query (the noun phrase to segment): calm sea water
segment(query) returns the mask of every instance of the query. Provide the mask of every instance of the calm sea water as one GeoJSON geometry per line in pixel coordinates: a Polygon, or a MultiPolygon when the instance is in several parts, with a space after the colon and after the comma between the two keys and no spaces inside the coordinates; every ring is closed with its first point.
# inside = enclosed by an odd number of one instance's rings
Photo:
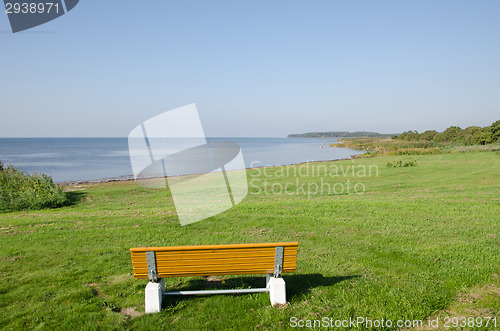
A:
{"type": "MultiPolygon", "coordinates": [[[[99,180],[112,178],[131,177],[132,173],[128,150],[128,138],[0,138],[0,160],[6,164],[12,164],[20,169],[29,173],[35,172],[48,174],[57,182],[88,180],[99,180]]],[[[260,138],[209,138],[208,140],[223,140],[232,141],[240,145],[247,168],[272,165],[285,165],[313,161],[333,160],[347,158],[361,152],[349,149],[328,147],[336,139],[260,138]]]]}

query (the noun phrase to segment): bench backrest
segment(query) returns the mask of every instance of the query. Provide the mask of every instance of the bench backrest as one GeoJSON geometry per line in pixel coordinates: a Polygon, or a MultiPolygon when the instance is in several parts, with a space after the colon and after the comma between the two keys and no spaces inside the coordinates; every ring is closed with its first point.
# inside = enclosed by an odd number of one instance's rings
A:
{"type": "Polygon", "coordinates": [[[239,274],[273,274],[275,270],[277,252],[281,252],[281,246],[283,251],[283,256],[280,273],[292,272],[296,271],[296,262],[298,246],[298,242],[284,242],[280,243],[269,243],[189,246],[165,247],[142,247],[130,249],[131,253],[134,275],[135,279],[148,278],[156,278],[194,276],[226,275],[239,274]],[[149,274],[153,266],[157,275],[149,274]]]}

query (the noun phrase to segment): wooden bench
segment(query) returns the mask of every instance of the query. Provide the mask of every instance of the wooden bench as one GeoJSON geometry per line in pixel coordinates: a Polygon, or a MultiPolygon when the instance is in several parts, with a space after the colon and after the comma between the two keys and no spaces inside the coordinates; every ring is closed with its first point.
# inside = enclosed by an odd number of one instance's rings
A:
{"type": "Polygon", "coordinates": [[[292,272],[296,271],[296,262],[298,247],[298,242],[282,242],[280,243],[267,243],[245,244],[217,245],[186,246],[168,247],[142,247],[130,249],[134,275],[135,279],[149,279],[145,292],[145,313],[161,312],[162,295],[196,295],[234,293],[245,293],[266,292],[270,293],[271,304],[286,304],[285,282],[281,277],[282,273],[292,272]],[[205,276],[220,275],[241,275],[244,274],[266,274],[266,288],[219,290],[181,291],[165,292],[164,278],[171,277],[205,276]]]}

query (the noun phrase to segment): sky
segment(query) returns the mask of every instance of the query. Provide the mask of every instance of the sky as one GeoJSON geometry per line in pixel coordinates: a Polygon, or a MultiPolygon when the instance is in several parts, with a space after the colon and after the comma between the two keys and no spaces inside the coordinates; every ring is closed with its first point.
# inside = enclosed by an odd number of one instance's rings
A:
{"type": "Polygon", "coordinates": [[[369,131],[395,133],[411,130],[443,130],[450,126],[487,126],[500,118],[500,0],[344,1],[172,1],[82,0],[73,10],[55,20],[29,30],[13,34],[6,13],[0,13],[0,137],[126,137],[135,126],[160,113],[195,102],[206,135],[221,137],[284,137],[288,134],[316,131],[369,131]]]}

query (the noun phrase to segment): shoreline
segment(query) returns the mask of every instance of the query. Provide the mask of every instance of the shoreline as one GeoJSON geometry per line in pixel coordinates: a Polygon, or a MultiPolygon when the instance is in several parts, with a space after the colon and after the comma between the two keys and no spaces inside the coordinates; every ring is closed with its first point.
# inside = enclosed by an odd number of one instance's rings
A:
{"type": "MultiPolygon", "coordinates": [[[[128,174],[130,175],[124,175],[117,177],[105,178],[101,179],[89,180],[78,180],[66,181],[55,183],[59,185],[66,187],[72,187],[78,185],[93,184],[97,184],[115,182],[123,182],[135,180],[134,175],[128,174]]],[[[356,159],[358,155],[364,155],[362,154],[356,154],[346,158],[330,160],[310,161],[289,164],[277,165],[262,166],[249,168],[245,168],[245,170],[258,169],[287,166],[294,166],[311,163],[317,163],[332,162],[350,160],[356,159]]]]}

